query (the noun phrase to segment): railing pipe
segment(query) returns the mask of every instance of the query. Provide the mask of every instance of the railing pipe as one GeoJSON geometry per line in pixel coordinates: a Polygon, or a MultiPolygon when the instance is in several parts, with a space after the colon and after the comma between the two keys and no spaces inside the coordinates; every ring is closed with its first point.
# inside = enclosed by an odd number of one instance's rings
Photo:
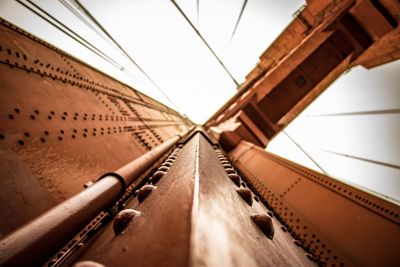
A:
{"type": "Polygon", "coordinates": [[[60,249],[80,231],[84,225],[88,224],[92,219],[102,211],[112,205],[124,192],[127,187],[170,149],[181,139],[181,135],[177,135],[168,140],[154,149],[139,157],[113,173],[106,174],[94,184],[76,195],[66,200],[9,235],[4,238],[0,241],[0,266],[39,266],[43,264],[60,249]]]}

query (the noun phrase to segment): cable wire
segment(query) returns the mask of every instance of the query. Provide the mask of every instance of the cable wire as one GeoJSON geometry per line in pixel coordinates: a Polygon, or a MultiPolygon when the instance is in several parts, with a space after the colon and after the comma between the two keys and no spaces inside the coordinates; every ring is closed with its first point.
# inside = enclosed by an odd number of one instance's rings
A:
{"type": "Polygon", "coordinates": [[[231,43],[235,34],[241,19],[244,11],[247,4],[248,0],[244,0],[242,6],[241,10],[239,14],[239,16],[237,20],[233,31],[231,36],[229,44],[231,43]]]}
{"type": "MultiPolygon", "coordinates": [[[[135,75],[130,72],[123,66],[114,60],[110,57],[77,33],[64,24],[53,16],[31,1],[32,0],[27,0],[27,2],[37,9],[35,10],[20,0],[17,0],[17,2],[45,21],[65,34],[74,40],[94,53],[98,56],[106,61],[115,67],[119,70],[126,73],[128,76],[135,77],[135,75]],[[41,13],[38,12],[38,9],[41,13]],[[40,14],[43,13],[44,15],[40,14]],[[56,22],[57,24],[53,23],[56,22]]],[[[178,111],[179,109],[177,106],[161,89],[144,71],[119,45],[117,42],[116,44],[139,70],[143,73],[146,77],[164,96],[178,111]]],[[[111,36],[107,36],[113,41],[115,41],[111,36]]],[[[99,29],[103,29],[102,27],[99,29]]]]}
{"type": "Polygon", "coordinates": [[[329,176],[329,174],[314,160],[300,145],[290,136],[283,130],[282,131],[296,146],[311,160],[324,174],[329,176]]]}
{"type": "Polygon", "coordinates": [[[38,16],[42,19],[68,36],[97,55],[115,67],[121,70],[123,67],[115,61],[106,55],[101,51],[74,32],[67,27],[35,4],[28,0],[29,3],[46,15],[47,15],[52,19],[61,25],[63,27],[61,27],[57,25],[47,18],[20,0],[17,0],[17,2],[38,16]],[[61,28],[64,27],[65,29],[61,28]]]}
{"type": "Polygon", "coordinates": [[[75,1],[86,15],[93,21],[95,25],[99,27],[104,34],[117,46],[132,63],[143,73],[146,77],[162,94],[177,110],[181,110],[179,108],[171,99],[160,87],[139,65],[125,50],[111,35],[101,24],[88,10],[83,4],[81,4],[79,0],[75,0],[75,1]]]}
{"type": "Polygon", "coordinates": [[[221,60],[213,50],[197,29],[189,19],[187,16],[175,1],[176,0],[170,0],[180,13],[185,19],[195,32],[198,36],[203,42],[214,56],[220,64],[222,67],[230,77],[232,80],[236,85],[237,86],[239,86],[239,84],[233,76],[229,71],[221,60]]]}
{"type": "Polygon", "coordinates": [[[197,10],[196,8],[197,16],[197,27],[200,28],[200,15],[199,17],[200,13],[199,9],[200,7],[200,0],[197,0],[196,2],[196,6],[197,10]]]}

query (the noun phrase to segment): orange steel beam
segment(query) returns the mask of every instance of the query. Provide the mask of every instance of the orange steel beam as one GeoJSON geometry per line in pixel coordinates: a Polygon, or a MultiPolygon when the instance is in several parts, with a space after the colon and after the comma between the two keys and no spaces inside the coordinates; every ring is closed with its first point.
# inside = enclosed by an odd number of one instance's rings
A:
{"type": "Polygon", "coordinates": [[[400,32],[397,26],[399,20],[397,15],[400,11],[400,4],[386,1],[366,0],[348,0],[346,1],[311,1],[296,14],[296,18],[260,57],[260,62],[249,74],[246,80],[239,89],[238,93],[210,118],[205,125],[209,129],[214,128],[214,137],[224,143],[233,144],[235,140],[226,140],[226,135],[220,135],[224,132],[230,132],[229,137],[235,136],[248,141],[255,140],[254,144],[264,146],[337,78],[346,70],[360,64],[369,68],[392,61],[399,58],[400,45],[399,44],[400,32]],[[233,123],[236,130],[232,130],[233,123]]]}
{"type": "Polygon", "coordinates": [[[1,234],[5,235],[81,190],[86,183],[90,183],[106,172],[122,166],[138,157],[177,134],[188,129],[191,123],[180,116],[177,112],[141,93],[133,88],[110,77],[51,45],[44,42],[4,20],[0,19],[0,171],[5,178],[0,180],[0,228],[1,234]]]}
{"type": "Polygon", "coordinates": [[[157,181],[150,178],[138,189],[138,193],[125,203],[125,208],[135,215],[130,222],[120,229],[124,232],[116,231],[115,225],[119,225],[120,217],[116,216],[112,224],[107,224],[99,235],[80,248],[74,261],[82,261],[91,260],[109,266],[125,266],[134,264],[136,266],[280,266],[315,266],[313,257],[297,246],[296,241],[276,219],[270,216],[271,212],[259,201],[259,197],[242,182],[223,152],[198,130],[183,146],[173,152],[159,168],[167,172],[157,181]]]}
{"type": "Polygon", "coordinates": [[[400,244],[400,207],[393,203],[356,188],[352,186],[306,168],[270,153],[248,142],[241,141],[230,154],[233,165],[237,167],[253,188],[269,206],[282,223],[288,228],[289,232],[300,240],[298,244],[317,257],[319,261],[328,266],[397,266],[400,261],[400,244]]]}

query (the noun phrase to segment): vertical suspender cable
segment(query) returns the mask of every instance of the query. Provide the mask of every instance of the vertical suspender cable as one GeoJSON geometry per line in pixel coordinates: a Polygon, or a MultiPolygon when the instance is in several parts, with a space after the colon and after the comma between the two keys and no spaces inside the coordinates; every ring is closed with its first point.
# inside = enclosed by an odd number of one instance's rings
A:
{"type": "Polygon", "coordinates": [[[314,160],[300,145],[290,136],[283,130],[282,131],[296,146],[311,160],[324,174],[329,176],[329,174],[314,160]]]}
{"type": "Polygon", "coordinates": [[[139,65],[124,49],[108,32],[94,16],[81,4],[79,0],[75,0],[75,1],[86,15],[94,22],[96,26],[98,26],[101,30],[127,57],[146,77],[163,95],[178,111],[179,109],[177,106],[168,96],[152,78],[142,69],[139,65]]]}
{"type": "Polygon", "coordinates": [[[176,0],[170,0],[177,9],[189,24],[203,42],[214,56],[220,64],[222,67],[230,77],[232,80],[236,85],[237,86],[239,86],[239,84],[233,76],[226,67],[213,50],[207,42],[196,28],[183,11],[175,1],[176,0]]]}
{"type": "Polygon", "coordinates": [[[235,34],[241,19],[244,11],[247,4],[248,0],[244,0],[243,3],[241,10],[239,14],[239,16],[237,20],[233,31],[230,39],[230,43],[231,43],[235,34]]]}
{"type": "Polygon", "coordinates": [[[199,12],[200,4],[200,0],[197,0],[196,6],[197,18],[197,25],[198,29],[200,26],[199,21],[200,23],[200,17],[199,19],[200,11],[199,12]]]}

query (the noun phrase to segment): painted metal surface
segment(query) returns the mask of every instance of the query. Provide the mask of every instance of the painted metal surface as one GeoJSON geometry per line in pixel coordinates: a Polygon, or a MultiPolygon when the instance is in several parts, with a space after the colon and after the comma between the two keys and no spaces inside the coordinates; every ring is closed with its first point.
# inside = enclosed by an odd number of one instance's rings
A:
{"type": "Polygon", "coordinates": [[[300,245],[312,253],[322,262],[330,266],[397,266],[400,261],[400,206],[382,199],[351,186],[306,168],[267,152],[249,143],[242,141],[230,154],[234,164],[246,177],[251,185],[271,207],[276,215],[287,227],[289,231],[300,240],[300,245]]]}
{"type": "Polygon", "coordinates": [[[364,0],[326,1],[310,1],[300,10],[296,13],[296,17],[274,42],[260,57],[259,63],[248,75],[245,82],[240,86],[237,93],[207,121],[205,125],[220,142],[228,145],[226,149],[232,149],[231,144],[235,145],[242,139],[264,148],[271,139],[287,125],[345,71],[360,64],[369,68],[390,62],[399,58],[399,46],[400,32],[398,28],[400,4],[387,1],[364,0]]]}
{"type": "Polygon", "coordinates": [[[0,171],[5,179],[0,179],[0,233],[4,235],[57,204],[80,191],[85,183],[89,183],[108,171],[117,169],[155,147],[179,132],[187,130],[190,124],[176,112],[130,87],[113,79],[3,20],[0,21],[0,171]]]}
{"type": "MultiPolygon", "coordinates": [[[[391,28],[381,11],[376,26],[359,31],[353,25],[370,23],[362,14],[372,8],[368,1],[342,1],[332,6],[310,1],[310,9],[301,11],[287,32],[278,39],[278,48],[286,47],[287,35],[297,34],[288,51],[270,49],[261,57],[262,61],[243,86],[252,93],[242,91],[210,120],[208,126],[218,126],[212,132],[226,136],[220,143],[227,143],[232,151],[233,166],[217,142],[200,131],[175,149],[154,172],[141,162],[139,173],[134,164],[91,186],[91,182],[103,174],[138,158],[145,153],[179,132],[188,129],[190,124],[174,111],[127,86],[105,75],[8,23],[0,19],[0,170],[4,178],[0,180],[0,234],[5,235],[24,223],[80,191],[83,184],[90,187],[84,193],[94,196],[95,209],[77,217],[96,217],[90,222],[74,217],[71,221],[55,214],[42,220],[49,228],[42,231],[55,231],[53,238],[61,238],[65,229],[69,234],[64,247],[50,258],[59,245],[48,239],[35,243],[37,250],[24,251],[18,258],[23,261],[38,250],[49,266],[67,266],[87,260],[110,266],[305,266],[317,264],[335,266],[397,266],[399,262],[400,211],[398,206],[268,153],[247,143],[243,139],[262,146],[285,125],[342,71],[351,64],[364,64],[369,67],[386,62],[397,45],[386,47],[385,43],[398,39],[398,28],[384,36],[391,28]],[[327,64],[320,55],[303,66],[305,59],[310,59],[321,50],[330,55],[327,64]],[[61,231],[51,223],[54,219],[66,224],[61,231]],[[325,72],[315,73],[314,64],[320,64],[325,72]],[[124,195],[116,201],[125,185],[119,184],[123,179],[127,187],[124,195]],[[363,2],[351,13],[347,12],[356,2],[363,2]],[[298,90],[293,87],[304,88],[310,80],[315,87],[298,90]],[[282,95],[273,91],[271,86],[282,89],[282,95]],[[351,39],[351,44],[342,40],[343,34],[351,39]],[[313,18],[311,10],[321,16],[313,18]],[[108,205],[97,200],[104,197],[108,205]],[[361,53],[370,46],[370,53],[361,53]],[[277,107],[266,112],[265,107],[277,107]],[[146,168],[146,173],[134,180],[146,168]],[[114,207],[110,210],[103,211],[109,205],[114,207]],[[271,52],[277,60],[270,60],[271,52]],[[285,94],[292,97],[285,102],[285,94]],[[276,65],[266,66],[266,61],[276,65]]],[[[42,233],[22,231],[22,235],[32,238],[42,233]]],[[[86,203],[75,200],[73,209],[86,203]]]]}
{"type": "Polygon", "coordinates": [[[55,253],[75,235],[83,226],[87,224],[101,212],[111,207],[121,195],[125,194],[127,185],[129,186],[143,173],[150,167],[179,141],[180,137],[179,135],[168,140],[156,148],[150,151],[124,166],[113,173],[109,173],[104,176],[98,181],[85,190],[61,203],[36,219],[1,240],[0,251],[0,266],[15,266],[40,265],[47,261],[47,259],[55,253]]]}
{"type": "Polygon", "coordinates": [[[252,205],[247,204],[237,192],[238,186],[234,184],[228,176],[229,171],[232,175],[235,171],[230,167],[224,168],[222,164],[230,164],[217,146],[213,147],[201,133],[196,133],[182,149],[175,152],[159,167],[169,165],[165,173],[145,199],[139,202],[137,196],[126,203],[126,208],[140,212],[121,233],[116,234],[110,222],[87,246],[83,247],[75,261],[93,261],[108,266],[125,266],[129,265],[142,266],[310,266],[315,265],[296,244],[294,239],[288,234],[277,220],[269,217],[268,210],[250,190],[252,205]],[[264,213],[271,220],[275,233],[271,239],[264,233],[265,229],[264,225],[259,226],[251,216],[264,213]]]}

